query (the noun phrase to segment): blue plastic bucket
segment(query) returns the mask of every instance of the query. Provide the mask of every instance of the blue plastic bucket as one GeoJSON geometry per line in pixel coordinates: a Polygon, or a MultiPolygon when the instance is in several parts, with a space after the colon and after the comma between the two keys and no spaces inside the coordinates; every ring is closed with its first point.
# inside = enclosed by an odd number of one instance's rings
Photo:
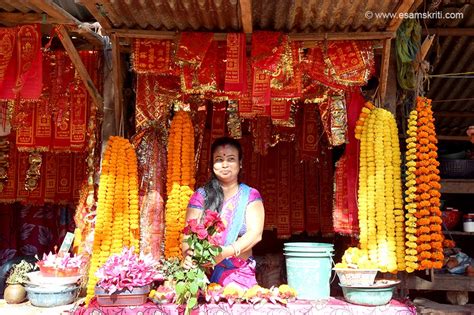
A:
{"type": "Polygon", "coordinates": [[[328,299],[330,296],[330,281],[332,266],[332,258],[334,249],[333,244],[325,243],[306,243],[299,242],[295,243],[284,243],[284,254],[286,258],[287,276],[288,284],[297,291],[299,299],[315,300],[328,299]]]}

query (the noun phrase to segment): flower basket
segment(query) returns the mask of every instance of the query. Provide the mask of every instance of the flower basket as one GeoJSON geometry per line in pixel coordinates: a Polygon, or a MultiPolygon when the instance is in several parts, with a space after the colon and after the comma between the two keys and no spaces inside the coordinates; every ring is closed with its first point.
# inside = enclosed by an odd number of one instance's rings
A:
{"type": "Polygon", "coordinates": [[[150,291],[150,285],[146,285],[139,287],[134,287],[130,290],[128,289],[124,289],[119,291],[115,291],[113,294],[109,294],[106,290],[98,286],[95,287],[95,294],[97,301],[100,306],[113,306],[117,307],[126,306],[137,306],[146,303],[148,295],[150,291]]]}
{"type": "Polygon", "coordinates": [[[342,268],[334,268],[339,278],[341,285],[346,286],[366,286],[374,284],[375,279],[378,269],[364,269],[342,268]]]}

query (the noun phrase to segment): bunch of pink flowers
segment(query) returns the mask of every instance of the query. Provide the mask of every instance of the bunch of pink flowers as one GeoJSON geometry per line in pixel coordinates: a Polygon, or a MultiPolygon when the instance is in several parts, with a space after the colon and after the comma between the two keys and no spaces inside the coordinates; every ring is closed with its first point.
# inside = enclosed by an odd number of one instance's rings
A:
{"type": "Polygon", "coordinates": [[[159,264],[152,256],[151,254],[143,255],[145,254],[136,255],[133,247],[129,249],[124,247],[122,253],[113,255],[100,267],[96,273],[96,275],[99,279],[97,285],[106,290],[109,294],[126,289],[131,290],[135,287],[139,287],[151,284],[154,280],[163,280],[163,275],[158,271],[159,264]]]}
{"type": "Polygon", "coordinates": [[[220,253],[220,245],[222,241],[220,234],[226,228],[218,213],[211,210],[205,210],[203,219],[201,223],[196,219],[192,219],[188,220],[183,232],[187,236],[187,242],[190,248],[194,252],[193,258],[198,265],[213,262],[215,256],[220,253]]]}
{"type": "Polygon", "coordinates": [[[54,254],[51,252],[48,254],[43,254],[42,260],[38,261],[38,265],[42,267],[49,267],[57,269],[81,269],[85,265],[85,261],[81,255],[75,255],[71,256],[67,253],[63,255],[54,254]]]}

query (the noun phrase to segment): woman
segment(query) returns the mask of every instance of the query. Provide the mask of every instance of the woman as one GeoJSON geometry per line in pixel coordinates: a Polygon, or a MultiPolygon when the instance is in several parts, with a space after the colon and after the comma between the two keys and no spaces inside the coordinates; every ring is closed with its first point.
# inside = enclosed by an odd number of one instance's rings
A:
{"type": "MultiPolygon", "coordinates": [[[[264,223],[264,209],[261,196],[257,190],[239,182],[238,178],[242,164],[242,150],[239,142],[231,138],[223,137],[215,140],[211,147],[211,178],[207,184],[196,191],[191,198],[187,210],[186,220],[202,217],[203,210],[210,209],[219,213],[226,227],[222,234],[223,244],[221,245],[222,251],[216,258],[216,263],[210,281],[224,286],[230,283],[235,283],[244,288],[250,288],[257,283],[255,276],[255,261],[252,256],[252,248],[261,240],[264,223]]],[[[183,242],[184,267],[191,268],[193,264],[187,244],[183,242]]]]}

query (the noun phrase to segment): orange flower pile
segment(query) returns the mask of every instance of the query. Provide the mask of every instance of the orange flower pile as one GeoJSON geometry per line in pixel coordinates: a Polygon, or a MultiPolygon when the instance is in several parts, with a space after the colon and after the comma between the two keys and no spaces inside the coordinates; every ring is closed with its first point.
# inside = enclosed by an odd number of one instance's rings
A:
{"type": "Polygon", "coordinates": [[[96,271],[104,264],[111,254],[122,252],[123,247],[135,247],[135,252],[139,253],[139,224],[137,158],[134,149],[128,140],[120,137],[110,137],[103,157],[98,196],[98,202],[94,233],[94,239],[87,288],[86,304],[94,295],[94,288],[97,282],[96,271]]]}
{"type": "Polygon", "coordinates": [[[444,257],[442,244],[444,237],[442,233],[440,203],[440,180],[437,157],[437,140],[435,131],[433,113],[431,109],[431,100],[426,98],[418,97],[416,109],[418,113],[417,127],[416,156],[416,197],[417,209],[415,215],[417,219],[417,226],[416,237],[419,267],[417,267],[421,270],[432,268],[438,269],[442,267],[444,257]]]}
{"type": "Polygon", "coordinates": [[[167,172],[167,195],[168,197],[165,210],[165,248],[164,250],[166,258],[175,257],[182,258],[181,245],[182,235],[182,231],[185,226],[186,209],[190,198],[193,193],[195,181],[194,176],[194,131],[191,119],[188,112],[182,111],[178,111],[173,118],[171,125],[168,143],[167,172]]]}

